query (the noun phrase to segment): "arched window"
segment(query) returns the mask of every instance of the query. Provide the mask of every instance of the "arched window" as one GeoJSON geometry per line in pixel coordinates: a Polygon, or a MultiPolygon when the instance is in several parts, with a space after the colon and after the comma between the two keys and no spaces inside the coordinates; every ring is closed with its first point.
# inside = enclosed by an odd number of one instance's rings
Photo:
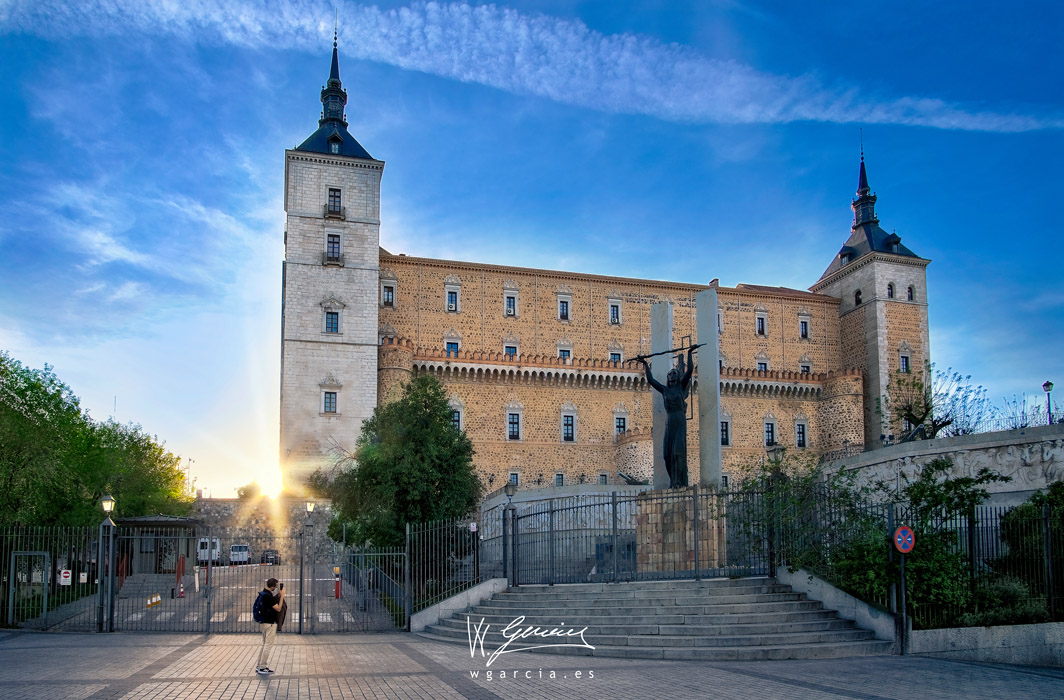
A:
{"type": "Polygon", "coordinates": [[[893,283],[889,283],[887,287],[887,296],[889,300],[895,298],[895,291],[893,283]]]}
{"type": "Polygon", "coordinates": [[[862,302],[862,295],[861,290],[857,290],[854,294],[854,305],[859,306],[862,302]]]}
{"type": "Polygon", "coordinates": [[[910,301],[914,301],[914,288],[910,285],[907,290],[907,300],[910,301]]]}

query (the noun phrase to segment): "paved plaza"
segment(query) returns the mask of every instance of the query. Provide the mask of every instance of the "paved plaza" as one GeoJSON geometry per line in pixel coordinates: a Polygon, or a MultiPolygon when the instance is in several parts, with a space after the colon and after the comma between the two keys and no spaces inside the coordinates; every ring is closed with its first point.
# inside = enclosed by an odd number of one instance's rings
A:
{"type": "Polygon", "coordinates": [[[1009,666],[890,656],[813,661],[739,662],[733,663],[630,660],[522,652],[504,654],[486,669],[486,658],[471,658],[467,647],[439,643],[408,634],[280,636],[270,661],[277,674],[264,679],[252,672],[260,637],[250,634],[187,635],[134,633],[86,634],[0,632],[0,697],[5,700],[204,699],[420,699],[533,700],[735,698],[764,700],[778,698],[933,699],[944,698],[1064,698],[1064,669],[1009,666]]]}

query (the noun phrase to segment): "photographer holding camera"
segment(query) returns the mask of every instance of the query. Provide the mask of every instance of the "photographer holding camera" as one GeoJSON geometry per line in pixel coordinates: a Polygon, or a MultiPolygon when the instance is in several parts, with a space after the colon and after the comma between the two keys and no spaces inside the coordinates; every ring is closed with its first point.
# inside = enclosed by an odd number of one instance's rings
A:
{"type": "Polygon", "coordinates": [[[284,584],[278,582],[276,578],[270,578],[266,581],[265,588],[258,595],[253,606],[253,616],[255,621],[259,623],[262,631],[263,639],[256,670],[259,675],[269,675],[275,673],[268,665],[268,657],[277,632],[278,614],[284,604],[284,584]]]}

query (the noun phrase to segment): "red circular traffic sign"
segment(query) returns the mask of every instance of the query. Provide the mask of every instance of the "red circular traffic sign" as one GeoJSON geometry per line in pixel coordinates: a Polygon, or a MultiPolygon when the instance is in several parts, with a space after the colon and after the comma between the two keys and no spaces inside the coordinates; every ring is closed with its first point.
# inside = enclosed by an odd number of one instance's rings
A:
{"type": "Polygon", "coordinates": [[[898,527],[894,535],[894,543],[897,550],[902,554],[906,554],[912,551],[915,543],[915,536],[911,527],[903,525],[898,527]]]}

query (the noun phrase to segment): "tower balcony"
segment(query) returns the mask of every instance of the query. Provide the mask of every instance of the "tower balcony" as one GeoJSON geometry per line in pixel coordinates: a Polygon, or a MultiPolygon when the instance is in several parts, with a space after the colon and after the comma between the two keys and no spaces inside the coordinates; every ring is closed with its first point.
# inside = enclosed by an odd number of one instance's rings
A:
{"type": "Polygon", "coordinates": [[[324,217],[333,219],[346,220],[346,207],[326,204],[323,209],[323,213],[324,217]]]}
{"type": "Polygon", "coordinates": [[[338,266],[344,266],[344,253],[331,254],[328,252],[322,251],[322,265],[329,266],[329,265],[338,266]]]}

